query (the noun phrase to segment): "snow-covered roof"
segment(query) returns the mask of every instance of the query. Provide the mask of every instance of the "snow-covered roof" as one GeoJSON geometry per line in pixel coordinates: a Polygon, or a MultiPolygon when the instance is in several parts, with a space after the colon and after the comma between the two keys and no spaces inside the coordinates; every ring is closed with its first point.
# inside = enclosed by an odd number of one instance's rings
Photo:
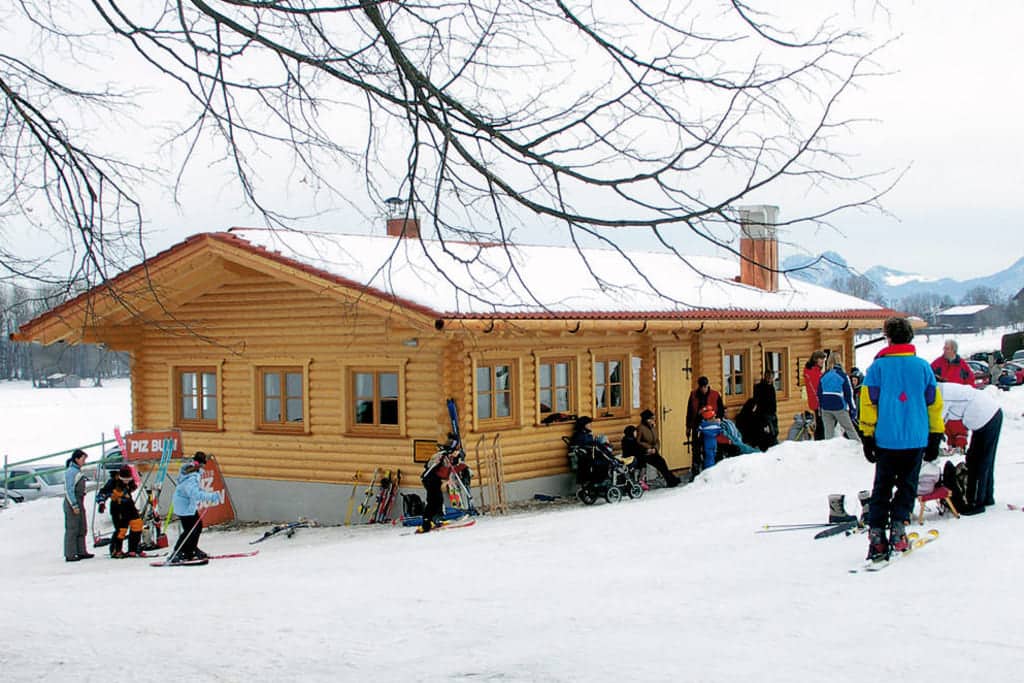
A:
{"type": "Polygon", "coordinates": [[[341,277],[444,316],[473,317],[529,317],[587,313],[596,317],[638,314],[671,317],[694,312],[846,314],[851,311],[884,316],[888,311],[874,303],[782,275],[777,292],[770,292],[734,281],[739,274],[739,259],[680,256],[665,252],[555,246],[483,244],[380,236],[233,228],[230,233],[254,246],[322,272],[341,277]]]}
{"type": "Polygon", "coordinates": [[[940,311],[937,315],[950,316],[973,315],[990,307],[986,304],[976,304],[974,305],[962,305],[956,306],[940,311]]]}

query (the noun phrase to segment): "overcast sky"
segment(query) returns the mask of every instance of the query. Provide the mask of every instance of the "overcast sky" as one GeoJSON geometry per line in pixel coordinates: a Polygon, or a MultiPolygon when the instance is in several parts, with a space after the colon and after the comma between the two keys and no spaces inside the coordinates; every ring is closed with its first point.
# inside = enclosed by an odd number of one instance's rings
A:
{"type": "MultiPolygon", "coordinates": [[[[856,129],[856,167],[868,169],[906,169],[903,179],[882,202],[891,215],[852,212],[836,220],[838,232],[826,229],[789,236],[808,252],[837,251],[861,272],[877,264],[930,276],[947,276],[963,279],[997,272],[1024,256],[1024,241],[1019,237],[1024,209],[1024,80],[1018,72],[1024,62],[1024,47],[1016,35],[1024,22],[1024,2],[929,0],[840,0],[855,5],[858,11],[873,11],[875,37],[902,36],[877,56],[879,68],[894,73],[862,82],[860,90],[842,99],[845,116],[874,120],[856,129]]],[[[198,232],[260,223],[222,183],[191,180],[185,186],[181,206],[173,206],[167,190],[149,188],[143,196],[150,221],[150,253],[198,232]]],[[[362,215],[352,212],[324,216],[324,229],[346,232],[367,232],[367,208],[362,215]]],[[[762,202],[780,204],[781,220],[806,212],[798,197],[761,198],[762,202]]],[[[351,179],[338,178],[337,183],[357,186],[362,180],[354,170],[351,179]]],[[[788,3],[779,3],[778,13],[785,18],[788,3]]],[[[300,210],[311,214],[322,207],[304,206],[300,210]]],[[[796,250],[784,245],[783,257],[796,250]]]]}
{"type": "Polygon", "coordinates": [[[1024,47],[1017,34],[1024,23],[1024,2],[928,0],[913,2],[889,2],[893,30],[904,37],[883,54],[884,64],[898,72],[877,81],[859,98],[880,122],[868,128],[878,134],[863,138],[864,156],[908,169],[904,178],[883,202],[894,218],[850,216],[842,222],[847,238],[836,240],[835,249],[861,270],[879,264],[907,271],[963,279],[1002,270],[1024,256],[1024,241],[1020,236],[1024,221],[1024,47]]]}

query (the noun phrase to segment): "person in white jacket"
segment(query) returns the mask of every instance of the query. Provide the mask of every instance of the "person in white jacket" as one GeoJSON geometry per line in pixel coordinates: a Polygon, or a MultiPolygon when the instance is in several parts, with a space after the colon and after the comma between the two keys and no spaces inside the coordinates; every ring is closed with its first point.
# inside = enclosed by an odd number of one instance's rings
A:
{"type": "Polygon", "coordinates": [[[943,420],[959,420],[972,432],[966,454],[966,462],[968,473],[968,482],[965,496],[968,507],[961,513],[971,515],[984,512],[986,506],[994,505],[994,464],[1003,418],[999,404],[988,392],[965,385],[939,381],[939,388],[943,401],[943,420]]]}

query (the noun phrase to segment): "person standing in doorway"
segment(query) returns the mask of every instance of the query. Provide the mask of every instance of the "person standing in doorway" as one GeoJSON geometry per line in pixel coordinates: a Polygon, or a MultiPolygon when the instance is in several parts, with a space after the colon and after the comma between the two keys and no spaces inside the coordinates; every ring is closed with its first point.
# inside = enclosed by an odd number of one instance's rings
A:
{"type": "Polygon", "coordinates": [[[689,397],[686,420],[687,439],[691,444],[692,460],[690,474],[691,481],[699,474],[703,466],[703,445],[700,430],[700,426],[703,419],[702,412],[704,407],[711,406],[717,419],[724,417],[725,411],[724,401],[719,393],[711,388],[709,379],[705,376],[701,376],[698,380],[696,389],[692,391],[689,397]]]}
{"type": "Polygon", "coordinates": [[[88,479],[81,470],[87,458],[86,453],[78,448],[66,462],[65,481],[65,492],[63,507],[65,520],[64,555],[66,561],[71,562],[94,558],[93,554],[88,552],[86,546],[87,524],[85,513],[84,500],[88,479]]]}
{"type": "Polygon", "coordinates": [[[808,410],[814,415],[814,440],[824,440],[824,429],[819,400],[820,384],[823,368],[827,355],[823,351],[815,350],[804,367],[803,373],[804,385],[808,410]]]}
{"type": "Polygon", "coordinates": [[[869,542],[868,560],[876,562],[887,560],[892,551],[904,552],[910,549],[905,527],[912,514],[923,455],[931,459],[937,456],[943,432],[942,398],[938,391],[934,373],[927,362],[917,356],[912,341],[915,332],[907,318],[893,317],[885,321],[884,332],[889,344],[878,353],[866,374],[861,395],[860,415],[864,455],[868,461],[875,464],[874,482],[868,512],[869,542]]]}

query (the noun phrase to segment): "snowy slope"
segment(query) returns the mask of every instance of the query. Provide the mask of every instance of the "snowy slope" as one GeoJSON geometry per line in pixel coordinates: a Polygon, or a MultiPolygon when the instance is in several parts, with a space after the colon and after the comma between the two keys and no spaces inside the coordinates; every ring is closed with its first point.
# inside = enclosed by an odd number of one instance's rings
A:
{"type": "MultiPolygon", "coordinates": [[[[1024,387],[1007,393],[989,389],[1004,405],[1006,417],[996,468],[996,508],[977,517],[954,520],[929,515],[927,524],[943,531],[940,541],[881,574],[848,574],[866,552],[864,536],[812,540],[813,531],[754,534],[765,523],[820,521],[827,516],[827,493],[842,492],[856,506],[856,492],[870,487],[872,470],[851,442],[784,444],[766,454],[733,458],[706,472],[693,485],[648,493],[642,500],[586,508],[570,505],[481,519],[475,527],[424,536],[403,536],[403,529],[375,527],[306,529],[291,539],[270,538],[256,558],[218,561],[206,567],[155,569],[140,561],[106,559],[66,565],[61,558],[62,516],[59,499],[42,500],[0,511],[0,599],[6,607],[0,669],[4,681],[108,680],[145,668],[165,680],[235,681],[478,680],[543,681],[719,681],[1010,680],[1013,667],[1024,665],[1019,635],[1019,578],[1024,546],[1013,540],[1024,521],[1024,513],[1007,511],[1004,502],[1024,503],[1024,387]]],[[[204,534],[202,546],[209,552],[244,550],[263,528],[204,534]]],[[[23,410],[1,384],[2,429],[23,410]]],[[[71,410],[54,398],[51,409],[58,415],[71,410]]],[[[930,358],[937,338],[923,345],[921,355],[930,358]]],[[[61,428],[67,440],[92,438],[61,428]]],[[[17,420],[24,429],[47,417],[17,420]]],[[[127,403],[124,387],[97,390],[116,393],[127,403]]]]}

